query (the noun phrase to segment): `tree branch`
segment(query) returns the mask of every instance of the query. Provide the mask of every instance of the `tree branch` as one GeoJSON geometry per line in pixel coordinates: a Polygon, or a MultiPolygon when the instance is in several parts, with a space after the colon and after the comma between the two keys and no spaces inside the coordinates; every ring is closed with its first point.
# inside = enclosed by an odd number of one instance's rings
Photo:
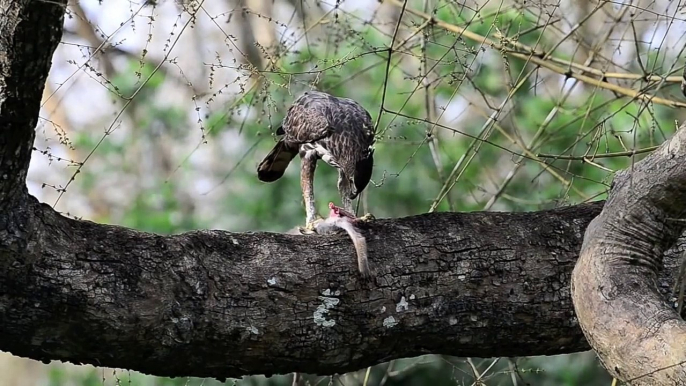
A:
{"type": "Polygon", "coordinates": [[[613,189],[603,211],[588,227],[580,258],[574,270],[572,292],[577,313],[584,332],[606,367],[616,378],[639,385],[670,384],[686,384],[686,324],[671,306],[665,304],[657,290],[655,283],[662,266],[664,251],[673,246],[685,228],[686,195],[686,129],[683,125],[675,135],[642,161],[636,163],[632,173],[624,171],[616,175],[613,189]]]}
{"type": "Polygon", "coordinates": [[[588,349],[576,325],[567,284],[585,225],[599,212],[602,202],[551,211],[518,214],[496,213],[437,213],[390,220],[378,220],[364,230],[369,242],[370,256],[376,278],[374,284],[362,285],[357,277],[354,248],[345,236],[295,236],[273,233],[232,233],[220,231],[199,231],[173,236],[161,236],[118,227],[65,218],[31,197],[25,211],[28,215],[22,249],[10,250],[2,239],[0,289],[0,350],[41,360],[53,359],[131,369],[166,376],[236,377],[247,374],[300,372],[324,374],[349,371],[396,358],[435,353],[463,356],[516,356],[572,352],[588,349]]]}

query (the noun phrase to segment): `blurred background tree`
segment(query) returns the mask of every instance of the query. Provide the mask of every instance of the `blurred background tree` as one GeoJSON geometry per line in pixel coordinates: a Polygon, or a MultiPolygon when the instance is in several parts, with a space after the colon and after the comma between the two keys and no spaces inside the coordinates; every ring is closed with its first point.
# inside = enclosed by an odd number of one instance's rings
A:
{"type": "MultiPolygon", "coordinates": [[[[531,211],[604,198],[614,171],[628,167],[671,135],[686,115],[679,87],[685,31],[681,3],[664,0],[598,1],[482,1],[414,0],[407,3],[341,0],[115,1],[75,0],[68,5],[63,41],[55,54],[44,98],[28,183],[31,194],[68,215],[160,233],[176,233],[199,228],[282,231],[304,223],[297,166],[272,185],[257,181],[255,167],[273,144],[274,133],[293,98],[311,88],[356,99],[369,110],[377,126],[376,164],[372,182],[359,201],[359,210],[381,217],[400,217],[431,211],[531,211]]],[[[304,376],[311,384],[432,385],[609,385],[611,380],[590,352],[552,357],[472,359],[432,355],[395,361],[335,377],[304,376]]],[[[129,371],[56,363],[46,365],[0,353],[0,385],[217,385],[215,379],[160,379],[129,371]]],[[[320,212],[329,200],[337,201],[335,170],[317,168],[316,189],[320,212]]],[[[291,375],[269,377],[254,376],[225,383],[247,385],[287,385],[291,375]]]]}

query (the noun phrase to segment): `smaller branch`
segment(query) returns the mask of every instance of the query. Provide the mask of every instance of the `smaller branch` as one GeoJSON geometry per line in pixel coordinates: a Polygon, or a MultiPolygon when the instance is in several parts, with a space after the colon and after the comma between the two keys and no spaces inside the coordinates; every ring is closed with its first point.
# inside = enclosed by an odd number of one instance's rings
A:
{"type": "MultiPolygon", "coordinates": [[[[178,76],[169,66],[165,60],[160,61],[153,59],[152,60],[148,54],[147,58],[143,62],[155,68],[159,68],[159,72],[163,74],[165,78],[171,79],[178,83],[178,84],[191,87],[192,92],[196,95],[202,95],[204,92],[198,89],[187,81],[178,76]]],[[[130,59],[141,61],[140,53],[135,53],[127,50],[119,46],[109,46],[105,49],[100,49],[103,53],[108,54],[124,56],[130,59]]],[[[64,35],[67,36],[82,38],[82,36],[76,32],[65,28],[64,35]]],[[[103,45],[103,43],[96,45],[89,41],[89,45],[95,48],[103,45]]]]}
{"type": "MultiPolygon", "coordinates": [[[[572,85],[565,92],[562,97],[557,102],[555,106],[548,114],[543,122],[539,127],[537,131],[531,140],[529,146],[526,148],[532,151],[536,147],[536,143],[543,134],[547,128],[561,110],[560,108],[572,94],[575,88],[581,83],[579,80],[575,79],[572,85]]],[[[508,174],[496,193],[489,200],[483,210],[489,210],[495,203],[501,195],[506,198],[513,200],[504,195],[505,190],[516,174],[524,164],[522,161],[524,160],[524,155],[520,155],[515,162],[515,166],[508,174]]],[[[594,60],[596,51],[593,48],[585,61],[584,66],[590,65],[594,60]]],[[[601,40],[602,41],[606,41],[612,31],[612,27],[601,40]]],[[[555,23],[548,23],[545,25],[551,25],[555,23]]],[[[621,12],[626,12],[626,7],[625,9],[621,12]]],[[[538,154],[537,157],[542,158],[538,154]]],[[[520,34],[524,35],[525,33],[520,34]]]]}
{"type": "MultiPolygon", "coordinates": [[[[521,53],[508,48],[493,40],[458,26],[436,19],[432,16],[420,11],[409,8],[406,8],[408,12],[425,19],[433,20],[434,24],[448,31],[459,34],[473,41],[491,46],[493,49],[504,52],[512,56],[523,60],[527,60],[541,67],[545,68],[558,74],[577,79],[585,83],[604,89],[635,99],[639,99],[672,107],[677,107],[686,108],[686,103],[650,95],[643,92],[630,89],[613,84],[571,71],[554,64],[554,61],[550,59],[542,59],[536,52],[521,53]]],[[[386,0],[396,6],[405,8],[406,3],[401,3],[397,0],[386,0]]]]}
{"type": "MultiPolygon", "coordinates": [[[[547,53],[508,37],[496,32],[495,37],[505,41],[512,46],[521,50],[528,55],[533,55],[546,60],[550,60],[556,63],[574,68],[580,71],[604,78],[631,80],[642,80],[655,83],[663,82],[672,83],[682,83],[682,76],[664,76],[649,74],[624,73],[608,72],[569,60],[553,57],[552,53],[557,46],[552,49],[547,53]]],[[[606,41],[608,37],[607,33],[600,41],[606,41]]],[[[675,73],[678,70],[674,70],[669,73],[675,73]]],[[[623,10],[630,8],[626,7],[623,10]]]]}
{"type": "MultiPolygon", "coordinates": [[[[449,193],[461,177],[464,171],[478,152],[483,143],[487,142],[487,138],[491,135],[494,127],[498,129],[497,122],[498,117],[502,110],[515,92],[519,90],[525,83],[525,81],[533,71],[530,71],[529,75],[523,78],[509,91],[507,96],[495,110],[489,116],[480,109],[480,113],[486,118],[486,122],[482,125],[478,137],[474,137],[469,147],[454,166],[451,172],[439,191],[437,196],[432,203],[428,212],[431,213],[435,211],[440,203],[449,193]],[[469,159],[466,158],[469,153],[469,159]]],[[[434,126],[445,127],[436,122],[432,122],[434,126]]]]}
{"type": "Polygon", "coordinates": [[[122,106],[119,111],[103,134],[100,139],[86,156],[78,167],[69,179],[53,204],[53,206],[56,206],[67,190],[70,185],[75,179],[85,164],[115,128],[117,123],[122,115],[124,115],[127,109],[134,99],[150,80],[161,68],[175,47],[186,28],[190,25],[194,18],[190,18],[183,26],[180,32],[172,43],[164,58],[151,72],[148,76],[133,93],[130,97],[119,96],[126,101],[122,106]]]}
{"type": "MultiPolygon", "coordinates": [[[[237,0],[237,7],[241,9],[236,20],[242,31],[249,31],[243,34],[241,43],[243,47],[242,51],[247,53],[245,55],[241,55],[240,59],[244,64],[248,64],[256,69],[263,68],[262,64],[263,58],[260,51],[258,50],[256,45],[257,41],[255,36],[251,32],[253,28],[248,12],[246,12],[246,5],[245,0],[237,0]]],[[[232,1],[226,1],[230,7],[232,1]]]]}
{"type": "MultiPolygon", "coordinates": [[[[84,39],[93,47],[99,47],[103,46],[103,40],[98,37],[94,29],[94,27],[88,20],[84,10],[80,4],[80,0],[70,2],[70,6],[76,15],[77,25],[76,35],[84,39]]],[[[100,50],[99,52],[105,74],[108,79],[112,79],[115,72],[113,64],[105,54],[104,50],[100,50]]]]}
{"type": "MultiPolygon", "coordinates": [[[[420,75],[422,79],[422,84],[424,88],[425,107],[427,118],[430,122],[437,122],[435,97],[432,85],[435,75],[431,70],[435,67],[429,68],[429,59],[427,55],[428,35],[431,31],[422,29],[421,52],[420,75]]],[[[437,176],[442,183],[446,181],[443,174],[443,163],[438,148],[438,139],[434,134],[436,124],[431,124],[427,129],[425,133],[426,137],[426,141],[429,147],[437,172],[437,176]]],[[[455,211],[451,196],[447,195],[446,197],[450,211],[455,211]]],[[[430,0],[424,0],[424,12],[427,12],[430,7],[430,0]]]]}
{"type": "MultiPolygon", "coordinates": [[[[570,188],[581,197],[585,200],[588,200],[588,196],[576,187],[559,173],[551,168],[551,166],[540,159],[524,144],[509,134],[504,128],[494,121],[493,126],[510,142],[518,146],[527,157],[540,165],[542,169],[551,174],[555,178],[561,182],[565,187],[570,188]]],[[[488,119],[487,114],[481,109],[475,106],[478,113],[488,119]]],[[[520,85],[524,83],[523,79],[520,84],[520,85]]]]}
{"type": "Polygon", "coordinates": [[[406,8],[407,2],[398,5],[402,8],[398,18],[390,44],[387,50],[387,58],[383,88],[378,116],[374,128],[374,132],[378,133],[378,128],[382,118],[385,107],[385,102],[387,87],[389,80],[390,68],[392,55],[394,51],[393,47],[398,34],[404,13],[406,8]]]}
{"type": "Polygon", "coordinates": [[[578,70],[607,79],[638,80],[642,80],[650,82],[659,82],[663,81],[667,83],[679,83],[683,80],[681,76],[666,76],[666,77],[658,75],[644,75],[633,73],[627,73],[605,72],[601,70],[571,61],[554,57],[549,57],[550,60],[563,65],[571,66],[578,70]]]}
{"type": "Polygon", "coordinates": [[[601,158],[629,157],[639,154],[648,153],[655,150],[660,146],[651,146],[649,147],[643,148],[635,150],[619,152],[596,154],[589,156],[556,155],[552,154],[537,154],[536,156],[540,158],[549,158],[563,160],[576,160],[583,161],[601,158]]]}
{"type": "Polygon", "coordinates": [[[595,162],[588,158],[584,158],[583,161],[583,162],[607,172],[612,173],[616,172],[615,171],[604,166],[595,162]]]}

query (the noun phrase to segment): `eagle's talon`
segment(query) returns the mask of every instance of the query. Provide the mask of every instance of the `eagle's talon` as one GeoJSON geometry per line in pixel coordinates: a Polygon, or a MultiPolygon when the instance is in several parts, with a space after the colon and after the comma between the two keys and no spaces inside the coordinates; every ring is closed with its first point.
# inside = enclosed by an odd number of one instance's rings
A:
{"type": "Polygon", "coordinates": [[[317,228],[317,224],[324,220],[320,217],[322,216],[317,215],[317,216],[314,220],[310,221],[308,221],[305,227],[299,227],[299,230],[301,234],[305,235],[309,235],[316,234],[318,233],[316,229],[317,228]]]}
{"type": "Polygon", "coordinates": [[[309,235],[316,234],[316,229],[315,231],[314,227],[306,226],[305,227],[299,226],[298,228],[299,232],[303,235],[309,235]]]}
{"type": "Polygon", "coordinates": [[[357,221],[360,222],[366,223],[369,222],[376,220],[375,216],[374,215],[370,213],[367,213],[363,216],[358,218],[357,221]]]}

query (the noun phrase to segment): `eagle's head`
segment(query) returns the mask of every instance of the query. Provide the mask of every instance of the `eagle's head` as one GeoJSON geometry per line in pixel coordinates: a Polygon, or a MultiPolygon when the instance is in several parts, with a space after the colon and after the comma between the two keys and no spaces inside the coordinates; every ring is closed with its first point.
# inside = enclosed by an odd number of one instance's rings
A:
{"type": "Polygon", "coordinates": [[[362,158],[356,163],[352,181],[353,185],[349,197],[351,199],[355,199],[367,186],[371,178],[373,167],[373,160],[374,148],[369,147],[362,158]]]}

